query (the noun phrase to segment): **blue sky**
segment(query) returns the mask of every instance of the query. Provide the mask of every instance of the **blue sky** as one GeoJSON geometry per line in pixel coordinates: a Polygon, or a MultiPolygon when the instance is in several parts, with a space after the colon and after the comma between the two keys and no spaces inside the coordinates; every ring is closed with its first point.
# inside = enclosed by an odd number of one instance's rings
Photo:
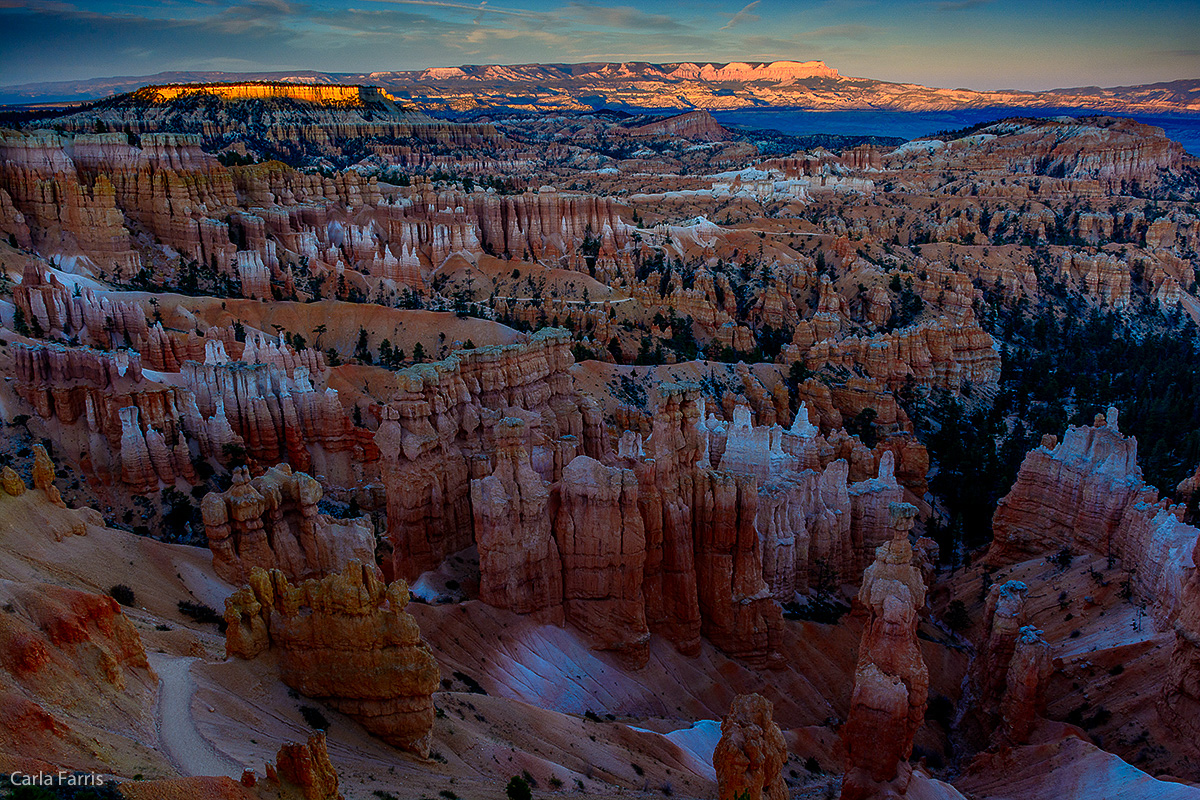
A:
{"type": "Polygon", "coordinates": [[[0,84],[146,74],[170,70],[302,70],[365,72],[465,64],[538,62],[822,59],[845,74],[947,87],[1040,89],[1084,85],[1121,85],[1200,77],[1200,2],[1077,2],[1073,0],[919,0],[912,2],[874,2],[870,0],[711,0],[642,4],[533,0],[115,0],[79,3],[68,0],[0,0],[0,84]]]}

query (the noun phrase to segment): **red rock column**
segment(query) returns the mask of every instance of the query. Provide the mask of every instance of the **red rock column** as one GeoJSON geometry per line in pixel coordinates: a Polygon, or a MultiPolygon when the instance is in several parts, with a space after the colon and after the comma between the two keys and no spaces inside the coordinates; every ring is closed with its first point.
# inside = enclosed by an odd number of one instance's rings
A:
{"type": "Polygon", "coordinates": [[[471,502],[480,561],[480,599],[491,605],[523,614],[535,614],[542,621],[561,624],[563,620],[563,574],[558,545],[552,534],[549,505],[550,487],[532,468],[529,455],[524,445],[526,422],[516,418],[504,418],[496,427],[496,465],[491,475],[471,480],[471,502]]]}
{"type": "Polygon", "coordinates": [[[926,589],[919,568],[913,564],[913,552],[907,536],[917,509],[907,503],[893,503],[889,508],[894,537],[876,551],[876,560],[865,572],[858,599],[869,612],[869,622],[863,633],[849,716],[841,734],[846,748],[846,770],[842,787],[842,800],[864,800],[889,793],[903,797],[911,777],[911,768],[907,762],[911,755],[914,737],[923,720],[930,678],[917,641],[918,610],[924,605],[926,589]]]}
{"type": "Polygon", "coordinates": [[[757,694],[735,696],[728,715],[721,723],[722,735],[714,751],[713,762],[717,774],[718,800],[786,800],[788,794],[781,770],[788,759],[787,747],[780,728],[772,720],[773,708],[771,702],[757,694]]]}
{"type": "Polygon", "coordinates": [[[564,469],[559,488],[559,509],[555,519],[554,530],[562,560],[566,618],[590,635],[601,649],[615,650],[635,669],[647,664],[649,634],[643,590],[646,541],[642,518],[638,508],[638,481],[632,470],[608,467],[586,456],[578,456],[564,469]]]}

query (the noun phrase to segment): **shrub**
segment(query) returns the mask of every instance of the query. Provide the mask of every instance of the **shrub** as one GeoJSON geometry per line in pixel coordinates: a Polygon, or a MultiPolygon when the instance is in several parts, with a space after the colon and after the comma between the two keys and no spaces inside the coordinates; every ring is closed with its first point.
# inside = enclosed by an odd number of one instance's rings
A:
{"type": "Polygon", "coordinates": [[[299,707],[299,712],[309,726],[316,730],[328,731],[329,725],[329,721],[319,709],[310,706],[304,705],[299,707]]]}
{"type": "Polygon", "coordinates": [[[532,792],[529,784],[523,777],[515,776],[511,778],[506,787],[506,795],[509,800],[532,800],[532,792]]]}
{"type": "Polygon", "coordinates": [[[1060,571],[1064,571],[1070,567],[1074,556],[1072,549],[1069,545],[1064,545],[1055,555],[1048,557],[1048,561],[1057,567],[1060,571]]]}
{"type": "Polygon", "coordinates": [[[956,632],[960,632],[970,627],[971,621],[969,614],[963,601],[959,599],[954,599],[948,606],[944,618],[945,623],[952,630],[956,632]]]}
{"type": "Polygon", "coordinates": [[[110,588],[109,595],[119,603],[124,606],[134,606],[136,602],[136,598],[134,590],[128,586],[123,584],[117,584],[110,588]]]}
{"type": "Polygon", "coordinates": [[[183,600],[178,602],[177,607],[180,613],[198,623],[205,624],[215,624],[221,632],[224,632],[226,625],[224,618],[211,607],[202,603],[183,600]]]}

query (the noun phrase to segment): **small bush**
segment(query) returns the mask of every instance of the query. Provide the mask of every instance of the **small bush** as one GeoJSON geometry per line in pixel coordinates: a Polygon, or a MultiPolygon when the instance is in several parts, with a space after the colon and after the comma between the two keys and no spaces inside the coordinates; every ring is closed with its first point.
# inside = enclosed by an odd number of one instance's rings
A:
{"type": "Polygon", "coordinates": [[[225,631],[226,623],[222,615],[218,614],[216,610],[205,604],[184,600],[178,602],[177,607],[180,613],[198,623],[205,624],[215,624],[221,632],[225,631]]]}
{"type": "Polygon", "coordinates": [[[962,600],[957,599],[950,602],[945,612],[944,621],[949,628],[956,632],[961,632],[969,628],[971,624],[971,620],[965,604],[962,600]]]}
{"type": "Polygon", "coordinates": [[[110,588],[109,595],[122,605],[131,607],[135,605],[136,601],[136,596],[134,590],[128,586],[123,584],[117,584],[110,588]]]}
{"type": "Polygon", "coordinates": [[[328,731],[329,727],[329,721],[319,709],[305,705],[299,707],[299,712],[309,726],[316,730],[328,731]]]}
{"type": "Polygon", "coordinates": [[[1093,715],[1083,720],[1081,726],[1086,730],[1090,730],[1094,728],[1105,724],[1111,719],[1112,713],[1101,705],[1093,715]]]}
{"type": "Polygon", "coordinates": [[[1064,545],[1056,554],[1047,558],[1049,562],[1057,567],[1061,571],[1067,570],[1071,565],[1074,555],[1070,545],[1064,545]]]}
{"type": "Polygon", "coordinates": [[[515,776],[511,778],[506,787],[506,795],[509,800],[532,800],[532,792],[529,783],[523,778],[519,776],[515,776]]]}

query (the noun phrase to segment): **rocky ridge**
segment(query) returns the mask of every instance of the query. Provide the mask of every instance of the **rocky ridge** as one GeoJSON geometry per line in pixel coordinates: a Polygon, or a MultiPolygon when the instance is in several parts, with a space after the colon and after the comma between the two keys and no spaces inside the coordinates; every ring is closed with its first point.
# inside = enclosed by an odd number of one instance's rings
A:
{"type": "Polygon", "coordinates": [[[1182,522],[1184,507],[1159,499],[1158,491],[1144,483],[1137,461],[1137,439],[1123,436],[1118,429],[1118,411],[1110,408],[1107,415],[1098,415],[1093,425],[1068,428],[1061,443],[1051,434],[1025,458],[1012,491],[999,502],[993,522],[994,540],[988,552],[989,562],[1001,565],[1028,554],[1081,551],[1111,556],[1132,573],[1132,587],[1152,604],[1157,618],[1171,621],[1181,612],[1185,576],[1192,565],[1188,556],[1200,533],[1182,522]]]}

